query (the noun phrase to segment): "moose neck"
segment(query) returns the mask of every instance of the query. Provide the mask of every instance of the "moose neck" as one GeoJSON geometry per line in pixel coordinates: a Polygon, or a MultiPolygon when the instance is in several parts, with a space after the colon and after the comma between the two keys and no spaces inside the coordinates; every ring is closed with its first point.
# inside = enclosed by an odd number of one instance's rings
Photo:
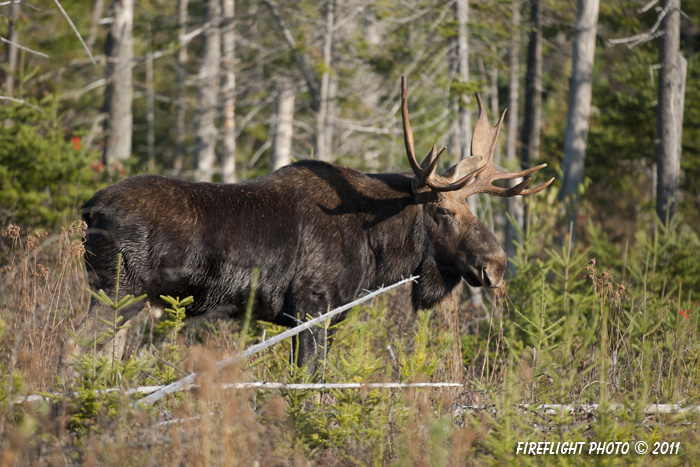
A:
{"type": "MultiPolygon", "coordinates": [[[[416,199],[411,186],[412,174],[379,174],[369,176],[384,190],[388,191],[382,195],[384,206],[378,206],[375,212],[392,211],[396,213],[367,229],[368,237],[376,262],[376,273],[373,287],[377,287],[395,282],[411,275],[421,276],[413,286],[412,295],[413,309],[428,308],[438,303],[451,293],[461,280],[459,273],[441,267],[436,263],[434,249],[426,235],[423,203],[428,200],[425,194],[416,199]]],[[[366,223],[371,224],[371,220],[367,219],[366,223]]]]}

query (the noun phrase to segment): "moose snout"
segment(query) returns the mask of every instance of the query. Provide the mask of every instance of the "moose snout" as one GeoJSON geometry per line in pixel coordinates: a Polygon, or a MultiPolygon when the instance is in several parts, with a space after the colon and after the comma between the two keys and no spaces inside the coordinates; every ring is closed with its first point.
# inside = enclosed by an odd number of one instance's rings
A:
{"type": "Polygon", "coordinates": [[[501,287],[506,267],[506,256],[504,251],[501,248],[500,251],[494,254],[489,258],[485,262],[479,269],[479,279],[483,287],[496,288],[501,287]]]}
{"type": "Polygon", "coordinates": [[[485,267],[481,269],[480,275],[480,279],[484,287],[495,288],[499,288],[503,282],[503,278],[502,273],[499,277],[498,273],[494,273],[494,271],[489,271],[489,268],[485,267]]]}

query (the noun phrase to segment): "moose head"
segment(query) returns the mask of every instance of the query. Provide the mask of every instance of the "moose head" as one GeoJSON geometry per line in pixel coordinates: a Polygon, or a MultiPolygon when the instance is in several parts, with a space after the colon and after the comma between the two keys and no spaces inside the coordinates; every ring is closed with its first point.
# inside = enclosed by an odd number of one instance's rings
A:
{"type": "Polygon", "coordinates": [[[471,145],[471,156],[463,159],[441,175],[435,173],[440,158],[447,151],[445,146],[438,153],[435,144],[419,166],[416,158],[413,133],[409,121],[406,78],[402,77],[401,87],[402,113],[405,146],[408,159],[415,176],[412,181],[412,190],[417,202],[424,206],[425,214],[424,219],[426,231],[434,248],[436,262],[439,268],[456,272],[472,286],[497,288],[501,286],[506,266],[506,255],[497,239],[470,211],[467,201],[469,196],[481,193],[505,197],[534,194],[543,190],[553,182],[554,178],[534,188],[527,188],[530,181],[529,177],[512,187],[506,188],[493,185],[494,181],[525,177],[545,167],[547,163],[517,172],[506,172],[497,170],[492,161],[505,111],[495,126],[491,126],[487,118],[480,95],[476,92],[479,114],[473,133],[471,145]]]}

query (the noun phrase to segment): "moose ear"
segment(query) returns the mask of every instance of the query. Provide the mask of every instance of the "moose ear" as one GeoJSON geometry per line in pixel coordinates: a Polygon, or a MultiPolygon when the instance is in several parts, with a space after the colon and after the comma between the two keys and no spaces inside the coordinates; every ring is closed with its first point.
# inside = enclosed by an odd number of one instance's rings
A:
{"type": "Polygon", "coordinates": [[[483,160],[482,156],[471,156],[463,159],[446,171],[442,176],[450,182],[458,180],[479,168],[483,160]]]}

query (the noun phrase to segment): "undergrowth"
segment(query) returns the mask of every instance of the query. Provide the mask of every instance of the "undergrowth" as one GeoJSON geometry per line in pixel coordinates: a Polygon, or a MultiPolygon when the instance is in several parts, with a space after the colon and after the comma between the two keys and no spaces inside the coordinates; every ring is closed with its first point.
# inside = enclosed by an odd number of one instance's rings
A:
{"type": "MultiPolygon", "coordinates": [[[[135,322],[144,341],[128,359],[115,362],[86,348],[75,364],[79,375],[73,382],[55,378],[63,338],[82,320],[88,298],[82,265],[81,224],[76,224],[56,235],[22,233],[12,225],[4,230],[0,308],[0,448],[2,465],[86,463],[118,464],[127,456],[130,464],[200,464],[293,465],[306,463],[354,465],[385,464],[424,465],[505,464],[692,464],[700,455],[697,413],[649,414],[649,404],[699,405],[700,391],[700,347],[698,293],[700,282],[699,236],[677,220],[640,227],[631,241],[613,243],[597,225],[589,224],[575,242],[550,238],[556,221],[546,200],[528,204],[531,221],[512,263],[516,273],[507,281],[507,288],[491,296],[487,313],[473,314],[468,302],[455,296],[434,309],[414,313],[407,308],[406,290],[380,297],[371,304],[354,309],[339,326],[318,382],[459,382],[462,387],[446,389],[231,389],[221,384],[240,381],[311,382],[308,373],[291,365],[289,340],[252,357],[246,364],[217,371],[214,363],[285,329],[265,323],[207,322],[189,326],[183,316],[192,298],[162,297],[169,304],[163,317],[135,322]],[[679,454],[659,456],[649,454],[529,456],[515,453],[519,442],[565,442],[680,442],[679,454]],[[201,374],[194,389],[167,397],[150,408],[131,404],[141,396],[129,393],[130,388],[166,384],[194,371],[201,374]],[[22,397],[39,393],[48,395],[42,402],[22,402],[22,397]],[[547,403],[571,406],[572,410],[546,410],[547,403]]],[[[123,297],[99,297],[118,308],[123,297]]],[[[125,324],[114,318],[113,333],[125,324]]]]}

